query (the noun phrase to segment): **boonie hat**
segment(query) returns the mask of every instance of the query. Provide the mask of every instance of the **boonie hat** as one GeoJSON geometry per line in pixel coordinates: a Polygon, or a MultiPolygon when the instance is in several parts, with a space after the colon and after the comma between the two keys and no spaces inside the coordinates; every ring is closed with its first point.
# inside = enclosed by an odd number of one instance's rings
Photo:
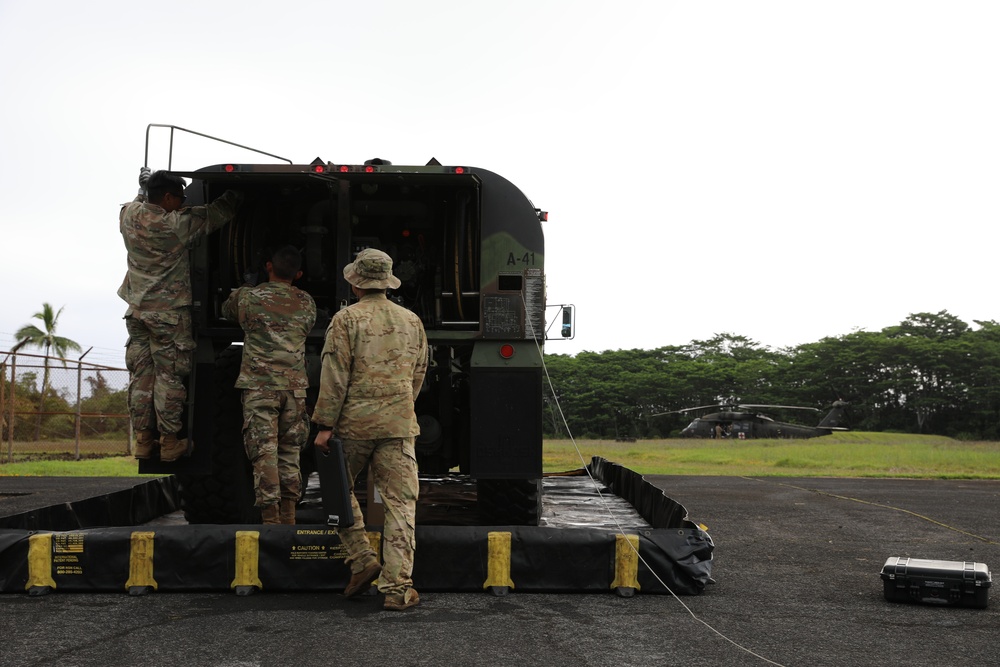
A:
{"type": "Polygon", "coordinates": [[[385,252],[372,248],[367,248],[358,253],[354,261],[344,267],[343,273],[346,280],[351,284],[360,289],[396,289],[401,285],[401,281],[392,274],[392,259],[385,252]]]}

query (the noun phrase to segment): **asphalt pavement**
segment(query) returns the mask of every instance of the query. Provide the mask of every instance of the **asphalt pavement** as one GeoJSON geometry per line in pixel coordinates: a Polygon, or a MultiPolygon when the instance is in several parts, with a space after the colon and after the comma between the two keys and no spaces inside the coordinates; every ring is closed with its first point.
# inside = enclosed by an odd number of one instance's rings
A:
{"type": "Polygon", "coordinates": [[[1000,481],[807,479],[653,476],[647,479],[688,508],[692,520],[706,525],[715,542],[714,583],[700,596],[573,594],[426,593],[420,606],[403,613],[383,611],[378,595],[352,600],[326,593],[236,595],[224,593],[157,593],[140,597],[117,594],[0,595],[0,665],[165,665],[247,667],[255,665],[388,664],[403,666],[524,665],[570,666],[725,665],[992,665],[1000,663],[1000,648],[996,644],[1000,599],[981,609],[885,602],[879,571],[889,556],[984,562],[1000,568],[1000,481]]]}

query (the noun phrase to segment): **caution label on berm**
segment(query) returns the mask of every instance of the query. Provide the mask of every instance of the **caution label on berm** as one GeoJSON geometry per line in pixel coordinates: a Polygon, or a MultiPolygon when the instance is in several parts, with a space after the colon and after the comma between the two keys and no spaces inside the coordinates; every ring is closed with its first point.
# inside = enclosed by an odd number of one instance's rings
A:
{"type": "Polygon", "coordinates": [[[335,559],[342,560],[348,556],[348,552],[345,546],[337,540],[328,544],[295,544],[291,545],[289,558],[292,560],[322,560],[335,559]]]}

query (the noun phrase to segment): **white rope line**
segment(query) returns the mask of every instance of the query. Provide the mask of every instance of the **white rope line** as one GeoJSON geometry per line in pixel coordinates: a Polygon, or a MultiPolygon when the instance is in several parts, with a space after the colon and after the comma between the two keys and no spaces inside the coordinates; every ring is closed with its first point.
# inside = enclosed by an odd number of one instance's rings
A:
{"type": "Polygon", "coordinates": [[[700,623],[717,636],[738,649],[769,664],[779,667],[786,667],[780,663],[775,662],[740,644],[727,636],[707,622],[698,617],[689,606],[684,603],[656,572],[627,537],[627,535],[601,491],[600,485],[591,473],[569,426],[556,393],[544,359],[544,354],[534,331],[530,316],[527,316],[527,307],[525,303],[526,321],[539,354],[545,378],[562,423],[587,475],[608,515],[614,523],[618,532],[633,551],[640,562],[642,562],[654,577],[694,620],[700,623]]]}

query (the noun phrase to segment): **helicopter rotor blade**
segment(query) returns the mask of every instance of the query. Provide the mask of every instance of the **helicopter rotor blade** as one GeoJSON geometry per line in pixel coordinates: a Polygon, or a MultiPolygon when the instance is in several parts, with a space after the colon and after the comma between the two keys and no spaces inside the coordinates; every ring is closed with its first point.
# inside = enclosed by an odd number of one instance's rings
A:
{"type": "Polygon", "coordinates": [[[720,409],[724,410],[733,408],[738,407],[731,404],[712,404],[714,405],[709,405],[694,407],[687,408],[676,411],[681,413],[704,410],[713,409],[720,409]]]}
{"type": "Polygon", "coordinates": [[[671,415],[680,414],[688,411],[690,409],[684,409],[680,410],[676,410],[650,414],[649,417],[654,417],[667,415],[671,415]]]}
{"type": "Polygon", "coordinates": [[[648,416],[652,417],[673,414],[680,414],[697,411],[713,409],[729,410],[740,407],[732,404],[714,404],[708,405],[686,408],[672,411],[657,413],[648,416]]]}
{"type": "Polygon", "coordinates": [[[737,407],[744,409],[788,409],[807,410],[816,412],[820,412],[820,409],[813,407],[798,406],[776,405],[764,405],[742,404],[737,407]]]}

